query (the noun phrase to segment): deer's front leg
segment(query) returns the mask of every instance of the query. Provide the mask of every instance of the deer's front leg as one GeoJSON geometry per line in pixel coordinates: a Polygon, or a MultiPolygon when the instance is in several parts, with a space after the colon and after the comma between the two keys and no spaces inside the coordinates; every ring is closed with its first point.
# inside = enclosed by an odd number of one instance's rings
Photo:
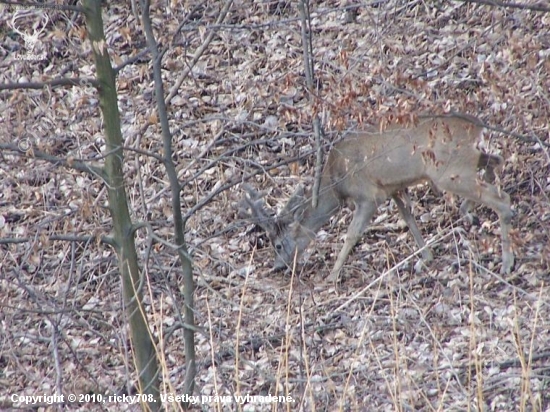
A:
{"type": "Polygon", "coordinates": [[[339,254],[334,267],[328,279],[330,281],[337,281],[340,272],[344,264],[346,259],[355,245],[362,235],[377,209],[376,203],[372,201],[364,201],[361,203],[356,204],[356,209],[351,223],[348,229],[345,242],[339,254]]]}

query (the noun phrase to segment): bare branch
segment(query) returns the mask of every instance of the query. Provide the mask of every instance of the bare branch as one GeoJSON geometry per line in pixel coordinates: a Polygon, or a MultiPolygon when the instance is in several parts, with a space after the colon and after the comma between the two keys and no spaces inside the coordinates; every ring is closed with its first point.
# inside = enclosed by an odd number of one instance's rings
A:
{"type": "Polygon", "coordinates": [[[236,185],[247,181],[258,174],[266,172],[294,162],[314,153],[313,150],[298,156],[267,166],[260,171],[255,171],[238,178],[233,179],[218,187],[188,210],[184,217],[185,220],[189,219],[192,215],[205,206],[215,197],[224,191],[227,190],[236,185]]]}
{"type": "MultiPolygon", "coordinates": [[[[310,92],[310,99],[314,92],[315,83],[314,74],[314,66],[312,54],[311,19],[308,0],[300,0],[298,6],[301,18],[301,28],[303,55],[307,86],[310,92]]],[[[321,131],[321,126],[318,114],[314,114],[313,125],[316,148],[316,153],[315,176],[312,192],[312,204],[314,208],[317,207],[322,170],[322,162],[321,131]]]]}
{"type": "Polygon", "coordinates": [[[53,3],[44,3],[24,2],[5,0],[1,0],[0,4],[3,4],[27,8],[48,9],[54,10],[73,11],[81,13],[85,11],[81,6],[66,5],[59,4],[53,3]]]}
{"type": "Polygon", "coordinates": [[[119,73],[123,68],[134,63],[145,56],[149,51],[148,49],[145,49],[136,54],[136,55],[129,58],[118,66],[117,66],[113,69],[115,73],[119,73]]]}
{"type": "Polygon", "coordinates": [[[99,167],[86,164],[85,161],[80,159],[64,158],[57,157],[41,151],[31,146],[25,149],[27,150],[22,150],[21,145],[13,144],[0,143],[0,150],[8,150],[26,157],[39,159],[51,163],[87,173],[97,177],[99,177],[104,182],[103,169],[99,167]]]}
{"type": "MultiPolygon", "coordinates": [[[[207,48],[212,40],[215,34],[217,29],[211,29],[207,37],[201,46],[196,50],[192,60],[189,64],[187,69],[183,72],[175,83],[167,97],[166,96],[165,103],[168,105],[173,97],[178,93],[179,88],[182,84],[185,79],[189,74],[194,66],[196,64],[207,48]]],[[[227,0],[218,17],[215,24],[221,24],[225,18],[233,2],[232,0],[227,0]]]]}
{"type": "Polygon", "coordinates": [[[537,12],[550,12],[550,8],[542,2],[542,1],[536,4],[529,4],[511,3],[492,0],[454,0],[459,1],[465,3],[469,3],[487,5],[498,7],[512,8],[516,9],[529,10],[537,12]]]}
{"type": "Polygon", "coordinates": [[[0,84],[0,90],[32,89],[42,89],[46,87],[65,86],[88,86],[99,87],[99,83],[96,79],[74,78],[64,78],[60,79],[57,79],[41,82],[8,83],[4,84],[0,84]]]}
{"type": "MultiPolygon", "coordinates": [[[[102,236],[86,235],[82,236],[74,235],[51,235],[46,237],[48,241],[61,241],[72,242],[87,243],[93,241],[97,239],[104,244],[113,245],[113,239],[107,236],[102,236]]],[[[24,238],[0,238],[0,244],[17,244],[30,242],[36,240],[34,237],[26,237],[24,238]]]]}

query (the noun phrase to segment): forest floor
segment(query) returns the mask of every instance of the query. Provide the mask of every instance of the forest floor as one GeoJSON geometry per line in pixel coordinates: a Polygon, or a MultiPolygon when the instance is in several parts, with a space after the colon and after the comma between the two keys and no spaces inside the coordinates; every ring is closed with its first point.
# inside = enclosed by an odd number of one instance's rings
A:
{"type": "MultiPolygon", "coordinates": [[[[198,208],[188,219],[186,237],[194,260],[196,279],[197,364],[196,395],[288,396],[292,403],[248,399],[246,403],[196,403],[195,410],[392,411],[550,411],[550,12],[446,1],[359,1],[355,19],[340,1],[316,1],[310,6],[314,71],[319,87],[316,98],[306,89],[299,12],[293,1],[236,1],[223,22],[216,23],[222,2],[192,2],[157,2],[150,8],[159,42],[167,49],[164,58],[165,91],[171,91],[212,28],[217,32],[170,100],[169,115],[185,213],[198,208]],[[391,200],[380,207],[370,228],[348,258],[339,284],[326,281],[352,216],[347,207],[324,226],[293,274],[271,273],[273,254],[267,237],[240,213],[243,179],[266,194],[265,201],[279,211],[299,184],[312,185],[315,163],[312,121],[317,113],[323,122],[325,154],[345,130],[389,122],[410,122],[418,113],[445,113],[453,111],[475,115],[488,125],[510,132],[488,131],[486,150],[504,157],[497,184],[510,195],[515,213],[512,234],[516,263],[511,275],[500,275],[501,256],[500,225],[494,211],[478,206],[479,225],[469,225],[460,218],[458,197],[422,186],[411,189],[414,212],[425,240],[433,242],[434,261],[417,272],[416,245],[391,200]],[[212,196],[224,184],[228,189],[212,196]]],[[[16,153],[0,152],[0,388],[2,394],[38,395],[60,392],[83,395],[132,393],[135,378],[115,252],[105,243],[52,240],[56,235],[107,235],[111,229],[105,187],[91,176],[16,153]]],[[[53,156],[100,161],[104,143],[98,97],[86,87],[61,87],[0,91],[0,142],[31,142],[53,156]]],[[[125,154],[128,198],[135,221],[149,221],[158,236],[171,242],[173,234],[168,183],[162,163],[145,153],[163,153],[148,54],[119,70],[117,81],[125,154]]],[[[8,34],[0,37],[0,84],[45,81],[61,77],[92,78],[95,72],[82,16],[61,10],[33,12],[13,21],[14,9],[2,8],[0,19],[8,34]],[[44,12],[49,16],[35,53],[47,52],[47,60],[34,61],[14,58],[25,53],[24,43],[13,28],[30,33],[44,12]]],[[[181,394],[185,373],[181,321],[183,280],[175,252],[139,231],[135,234],[146,279],[146,307],[163,367],[163,393],[181,394]]],[[[127,5],[107,4],[105,30],[114,66],[128,60],[145,48],[144,32],[127,5]]],[[[74,403],[69,410],[112,410],[113,405],[74,403]]],[[[25,406],[0,397],[0,410],[25,406]]],[[[117,404],[115,410],[138,410],[137,405],[117,404]]]]}

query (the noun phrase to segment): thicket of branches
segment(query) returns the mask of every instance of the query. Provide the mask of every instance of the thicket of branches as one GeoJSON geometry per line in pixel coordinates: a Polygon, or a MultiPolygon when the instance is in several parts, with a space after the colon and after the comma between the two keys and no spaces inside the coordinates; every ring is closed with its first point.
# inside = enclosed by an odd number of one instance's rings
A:
{"type": "MultiPolygon", "coordinates": [[[[550,84],[548,9],[542,4],[483,1],[388,1],[360,2],[315,1],[304,14],[291,2],[163,2],[150,5],[151,29],[158,43],[158,56],[142,22],[143,4],[104,4],[105,48],[115,69],[124,158],[122,168],[142,280],[143,307],[154,342],[160,370],[160,394],[189,391],[189,358],[184,356],[184,331],[195,332],[197,363],[195,395],[285,395],[293,398],[292,410],[382,410],[474,409],[544,411],[549,407],[548,354],[550,350],[548,291],[550,204],[548,194],[550,84]],[[346,210],[321,231],[299,271],[291,277],[268,274],[273,259],[268,240],[238,213],[245,180],[266,193],[267,204],[280,209],[297,183],[312,184],[319,144],[325,153],[346,129],[388,122],[410,122],[417,113],[457,111],[478,115],[489,128],[487,149],[506,158],[499,184],[511,195],[516,215],[513,232],[517,265],[510,278],[497,275],[500,245],[497,219],[486,209],[477,210],[482,225],[470,227],[460,220],[453,196],[440,199],[427,187],[413,191],[415,213],[426,238],[445,239],[436,243],[435,260],[422,274],[414,274],[414,243],[391,203],[383,205],[372,227],[350,258],[343,283],[336,287],[325,282],[351,215],[346,210]],[[192,257],[196,290],[190,306],[181,265],[192,257]],[[304,68],[304,40],[310,43],[311,79],[304,68]],[[184,226],[188,252],[173,245],[185,243],[181,237],[175,241],[176,225],[184,226]],[[316,141],[313,130],[316,117],[326,133],[316,141]],[[185,309],[192,310],[194,326],[184,320],[185,309]],[[173,203],[174,180],[181,196],[173,203]],[[157,96],[164,96],[166,113],[157,96]]],[[[109,240],[114,228],[107,195],[111,189],[101,169],[114,150],[106,142],[105,119],[100,113],[99,75],[80,5],[23,11],[16,20],[14,6],[0,8],[0,227],[1,385],[5,392],[32,395],[45,393],[108,394],[134,393],[139,387],[122,298],[119,260],[109,240]]],[[[290,405],[279,403],[240,405],[236,402],[192,406],[236,410],[284,410],[290,405]]],[[[107,408],[102,405],[72,404],[74,409],[107,408]]],[[[13,406],[10,399],[1,398],[0,408],[13,406]]],[[[179,409],[180,403],[166,403],[166,408],[179,409]]]]}

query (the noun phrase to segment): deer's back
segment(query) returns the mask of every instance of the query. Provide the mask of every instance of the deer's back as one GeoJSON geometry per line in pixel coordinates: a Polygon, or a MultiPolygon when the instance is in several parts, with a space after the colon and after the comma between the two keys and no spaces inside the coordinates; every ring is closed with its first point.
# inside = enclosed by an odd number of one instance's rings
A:
{"type": "Polygon", "coordinates": [[[466,169],[476,170],[480,154],[475,145],[483,130],[477,123],[477,119],[465,115],[444,117],[422,118],[417,126],[407,127],[397,125],[391,126],[381,132],[373,128],[361,131],[351,132],[331,150],[325,170],[325,179],[329,178],[339,194],[345,197],[356,197],[366,193],[372,197],[386,197],[398,190],[425,181],[436,181],[442,176],[459,173],[466,169]]]}

